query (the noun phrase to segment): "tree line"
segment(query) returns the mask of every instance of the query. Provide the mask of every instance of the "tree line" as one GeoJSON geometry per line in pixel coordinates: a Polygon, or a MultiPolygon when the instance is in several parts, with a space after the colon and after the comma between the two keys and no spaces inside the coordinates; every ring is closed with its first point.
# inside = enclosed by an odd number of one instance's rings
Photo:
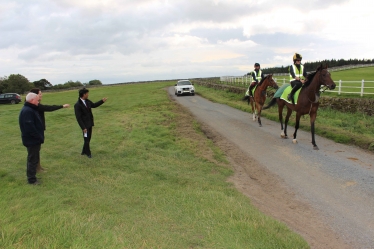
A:
{"type": "Polygon", "coordinates": [[[102,85],[101,81],[96,79],[92,80],[87,83],[82,83],[79,81],[75,81],[70,80],[62,84],[52,85],[49,81],[45,79],[41,79],[37,81],[31,82],[24,76],[19,74],[12,74],[9,76],[0,77],[0,93],[15,93],[22,94],[28,91],[33,88],[38,88],[42,90],[61,89],[65,89],[73,87],[83,87],[89,85],[102,85]]]}
{"type": "MultiPolygon", "coordinates": [[[[304,67],[304,68],[307,72],[314,71],[318,68],[321,64],[326,65],[330,68],[335,67],[345,66],[352,65],[368,64],[372,64],[374,63],[374,59],[348,59],[350,60],[338,59],[340,60],[333,59],[327,60],[326,58],[326,60],[311,62],[307,62],[303,63],[304,67]]],[[[285,67],[284,66],[278,67],[266,68],[260,70],[262,70],[264,74],[287,73],[289,72],[289,71],[289,65],[285,67]]]]}

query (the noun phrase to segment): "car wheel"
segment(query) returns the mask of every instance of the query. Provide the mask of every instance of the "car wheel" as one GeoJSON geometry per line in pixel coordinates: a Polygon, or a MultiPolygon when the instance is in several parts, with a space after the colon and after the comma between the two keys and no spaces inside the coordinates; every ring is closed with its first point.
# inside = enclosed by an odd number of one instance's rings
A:
{"type": "Polygon", "coordinates": [[[11,102],[11,104],[15,104],[15,100],[11,100],[10,104],[11,102]]]}

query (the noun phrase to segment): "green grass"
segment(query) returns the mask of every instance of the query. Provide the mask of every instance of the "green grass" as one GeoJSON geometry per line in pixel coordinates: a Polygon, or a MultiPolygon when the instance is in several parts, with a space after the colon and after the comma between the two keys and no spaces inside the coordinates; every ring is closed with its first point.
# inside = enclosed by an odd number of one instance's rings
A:
{"type": "MultiPolygon", "coordinates": [[[[317,134],[333,140],[339,143],[354,145],[358,146],[364,149],[368,149],[374,152],[374,129],[370,128],[374,126],[374,117],[360,113],[345,113],[329,109],[320,108],[315,123],[315,130],[317,134]]],[[[226,91],[219,90],[215,90],[211,88],[205,87],[199,85],[197,89],[198,94],[215,102],[225,104],[246,112],[252,113],[251,107],[245,102],[241,100],[244,94],[238,94],[226,91]]],[[[262,116],[274,121],[279,122],[278,115],[278,108],[275,106],[262,112],[262,116]]],[[[310,132],[310,120],[308,115],[304,115],[300,121],[300,129],[310,132]]],[[[291,126],[295,126],[295,112],[291,116],[289,123],[291,126]]],[[[292,135],[294,131],[294,127],[288,127],[288,136],[292,135]]],[[[283,109],[283,118],[286,114],[286,108],[283,109]]]]}
{"type": "Polygon", "coordinates": [[[340,81],[338,80],[347,81],[360,81],[363,79],[366,81],[374,81],[374,67],[362,67],[364,68],[359,68],[346,70],[331,72],[332,77],[334,81],[340,81]]]}
{"type": "Polygon", "coordinates": [[[221,151],[203,135],[197,123],[191,119],[184,119],[192,128],[192,134],[180,132],[180,119],[184,116],[178,106],[170,100],[164,88],[171,83],[162,82],[156,83],[101,87],[90,90],[90,100],[95,101],[108,96],[108,102],[93,110],[95,118],[91,148],[93,155],[92,160],[80,155],[83,140],[80,129],[75,119],[73,105],[77,99],[77,91],[71,91],[43,94],[43,104],[58,104],[71,103],[71,107],[46,114],[47,129],[45,142],[42,146],[41,165],[49,170],[41,175],[42,186],[31,186],[26,183],[26,149],[22,146],[18,124],[18,115],[22,105],[0,105],[0,134],[3,141],[0,145],[2,156],[0,172],[0,248],[284,248],[309,248],[306,242],[298,235],[290,231],[285,225],[262,214],[252,206],[249,199],[237,191],[226,179],[233,173],[221,151]]]}

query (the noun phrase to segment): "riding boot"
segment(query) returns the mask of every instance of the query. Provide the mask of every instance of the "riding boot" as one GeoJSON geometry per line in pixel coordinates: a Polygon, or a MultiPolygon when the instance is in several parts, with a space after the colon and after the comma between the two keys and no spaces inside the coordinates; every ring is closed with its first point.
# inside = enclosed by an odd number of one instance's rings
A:
{"type": "Polygon", "coordinates": [[[253,99],[253,95],[252,92],[253,86],[250,86],[249,89],[249,97],[252,97],[253,99]]]}
{"type": "Polygon", "coordinates": [[[295,104],[294,100],[294,96],[295,92],[299,89],[296,87],[297,86],[293,87],[290,93],[287,97],[288,100],[293,102],[291,103],[294,105],[295,104]]]}

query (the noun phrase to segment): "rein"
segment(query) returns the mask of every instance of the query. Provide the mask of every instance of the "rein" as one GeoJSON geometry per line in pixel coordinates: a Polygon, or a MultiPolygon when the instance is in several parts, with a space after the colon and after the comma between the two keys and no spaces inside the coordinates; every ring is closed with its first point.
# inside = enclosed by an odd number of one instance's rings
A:
{"type": "MultiPolygon", "coordinates": [[[[319,86],[318,92],[317,90],[313,91],[315,98],[315,100],[314,101],[310,100],[310,96],[308,96],[308,100],[311,104],[311,108],[310,109],[312,108],[313,103],[317,103],[319,102],[320,94],[324,92],[324,91],[329,88],[325,85],[321,89],[321,87],[323,84],[321,83],[319,86]]],[[[319,82],[322,82],[321,77],[322,77],[322,75],[320,71],[319,74],[320,72],[319,78],[319,82]]],[[[312,92],[311,90],[310,92],[312,92]]]]}

